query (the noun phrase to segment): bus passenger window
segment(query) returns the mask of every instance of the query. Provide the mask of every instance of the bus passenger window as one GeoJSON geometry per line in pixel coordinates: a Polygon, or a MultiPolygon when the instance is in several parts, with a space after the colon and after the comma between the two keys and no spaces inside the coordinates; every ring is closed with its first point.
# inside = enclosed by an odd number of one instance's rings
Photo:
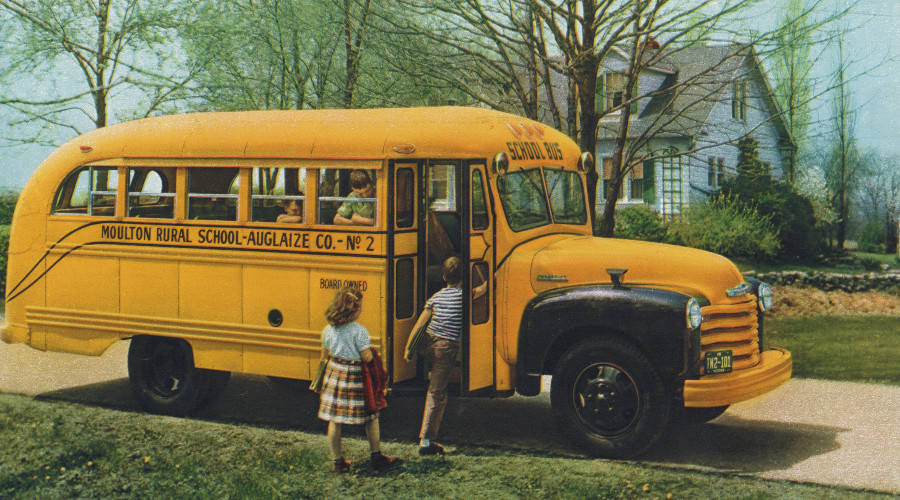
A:
{"type": "Polygon", "coordinates": [[[341,169],[321,169],[319,183],[319,224],[356,225],[362,225],[371,226],[375,225],[377,208],[375,180],[370,172],[360,169],[351,170],[341,169]]]}
{"type": "Polygon", "coordinates": [[[118,183],[118,172],[116,167],[83,167],[69,176],[60,187],[56,197],[54,214],[68,214],[103,216],[114,216],[118,183]]]}
{"type": "Polygon", "coordinates": [[[237,220],[237,205],[239,196],[238,191],[239,183],[238,168],[225,168],[221,167],[203,168],[188,168],[188,187],[189,199],[187,215],[189,219],[200,220],[216,220],[233,221],[237,220]]]}
{"type": "Polygon", "coordinates": [[[302,190],[306,179],[306,170],[297,168],[254,167],[251,175],[252,191],[251,220],[255,222],[276,222],[303,223],[303,208],[305,196],[302,190]]]}
{"type": "Polygon", "coordinates": [[[128,207],[127,211],[128,217],[170,219],[174,218],[174,213],[176,174],[176,169],[171,167],[160,167],[148,168],[129,168],[128,207]]]}

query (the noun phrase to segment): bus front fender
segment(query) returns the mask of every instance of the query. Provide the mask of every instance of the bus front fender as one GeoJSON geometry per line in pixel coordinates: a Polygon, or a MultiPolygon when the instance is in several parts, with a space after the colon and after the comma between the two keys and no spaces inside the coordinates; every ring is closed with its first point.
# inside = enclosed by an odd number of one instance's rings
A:
{"type": "MultiPolygon", "coordinates": [[[[530,301],[525,310],[518,340],[517,380],[523,381],[523,385],[534,386],[525,382],[543,374],[552,374],[559,359],[574,345],[588,339],[608,337],[621,338],[637,346],[648,356],[661,376],[670,380],[686,372],[692,349],[692,331],[686,324],[686,308],[691,296],[667,290],[596,285],[551,290],[539,294],[530,301]]],[[[523,395],[531,391],[526,388],[523,395]]]]}

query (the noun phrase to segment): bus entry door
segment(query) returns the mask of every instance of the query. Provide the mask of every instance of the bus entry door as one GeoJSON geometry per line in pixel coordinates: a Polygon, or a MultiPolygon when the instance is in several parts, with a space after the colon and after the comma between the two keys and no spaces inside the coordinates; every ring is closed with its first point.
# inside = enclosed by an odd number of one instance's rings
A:
{"type": "Polygon", "coordinates": [[[466,367],[464,381],[464,392],[473,396],[482,394],[489,397],[493,392],[495,379],[494,304],[493,268],[495,256],[494,247],[494,222],[489,201],[487,177],[484,163],[474,163],[469,165],[467,188],[467,226],[468,280],[468,288],[472,293],[464,295],[469,303],[467,308],[468,312],[468,337],[464,338],[463,351],[463,362],[466,367]]]}

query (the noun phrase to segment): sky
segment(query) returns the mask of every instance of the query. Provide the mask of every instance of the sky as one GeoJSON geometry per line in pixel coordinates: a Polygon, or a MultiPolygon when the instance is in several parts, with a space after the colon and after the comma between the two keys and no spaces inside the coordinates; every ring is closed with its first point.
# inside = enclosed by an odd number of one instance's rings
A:
{"type": "MultiPolygon", "coordinates": [[[[900,156],[900,97],[900,0],[859,0],[854,13],[847,21],[854,28],[847,36],[845,53],[850,61],[850,73],[857,75],[851,83],[852,102],[856,110],[855,132],[860,145],[865,149],[900,156]]],[[[19,146],[0,149],[0,188],[21,189],[38,166],[52,151],[52,147],[32,146],[19,146]]],[[[763,30],[777,22],[779,1],[765,0],[762,4],[759,17],[753,20],[763,30]]],[[[53,90],[41,81],[23,80],[15,84],[30,95],[51,95],[53,90]]],[[[823,54],[817,65],[819,70],[827,75],[837,59],[831,54],[823,54]]],[[[7,123],[7,118],[0,110],[0,138],[16,135],[7,123]]],[[[823,12],[844,7],[853,0],[826,0],[823,12]]],[[[833,101],[828,95],[818,102],[820,116],[827,114],[833,101]]],[[[71,135],[58,137],[60,145],[75,136],[71,135]]],[[[57,85],[65,85],[70,82],[64,78],[57,80],[57,85]]]]}

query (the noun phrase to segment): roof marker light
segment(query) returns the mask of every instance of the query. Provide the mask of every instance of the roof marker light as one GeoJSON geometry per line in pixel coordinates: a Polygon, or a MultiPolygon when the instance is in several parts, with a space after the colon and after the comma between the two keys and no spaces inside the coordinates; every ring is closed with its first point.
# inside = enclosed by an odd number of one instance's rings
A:
{"type": "Polygon", "coordinates": [[[82,153],[89,153],[93,151],[93,147],[91,146],[83,145],[78,148],[80,149],[82,153]]]}
{"type": "Polygon", "coordinates": [[[416,146],[412,144],[399,144],[392,147],[393,151],[402,154],[413,154],[416,150],[416,146]]]}

